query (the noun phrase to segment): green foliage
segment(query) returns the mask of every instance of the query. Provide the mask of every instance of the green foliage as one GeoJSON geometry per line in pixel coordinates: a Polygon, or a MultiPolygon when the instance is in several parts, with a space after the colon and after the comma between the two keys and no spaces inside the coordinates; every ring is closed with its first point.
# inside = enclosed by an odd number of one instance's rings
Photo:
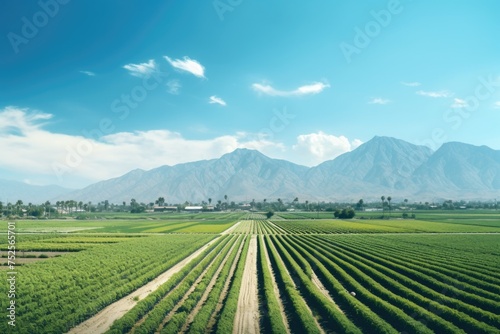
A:
{"type": "Polygon", "coordinates": [[[351,208],[345,208],[341,210],[338,209],[334,211],[334,216],[335,218],[344,219],[352,219],[355,215],[355,211],[351,208]]]}
{"type": "Polygon", "coordinates": [[[261,313],[263,329],[262,327],[260,332],[281,333],[287,333],[286,329],[280,309],[278,300],[274,290],[273,281],[273,277],[268,267],[268,262],[266,256],[266,249],[261,237],[258,237],[258,275],[259,281],[258,285],[263,292],[261,298],[264,300],[260,303],[265,305],[266,311],[261,313]]]}
{"type": "Polygon", "coordinates": [[[155,291],[142,300],[123,317],[115,322],[108,333],[121,333],[129,331],[139,319],[145,316],[145,320],[135,331],[139,333],[151,333],[157,330],[165,316],[169,312],[174,308],[177,302],[181,300],[184,295],[203,271],[213,260],[230,239],[229,237],[221,237],[194,260],[189,262],[180,272],[174,275],[166,282],[155,291]]]}
{"type": "Polygon", "coordinates": [[[274,212],[272,211],[267,211],[265,215],[267,219],[270,219],[274,214],[274,212]]]}
{"type": "MultiPolygon", "coordinates": [[[[98,245],[87,250],[23,266],[17,269],[19,279],[16,286],[19,291],[24,291],[16,296],[16,302],[19,306],[16,310],[16,333],[32,333],[36,332],[55,333],[67,332],[70,328],[93,315],[106,306],[142,286],[210,240],[213,236],[203,235],[183,235],[181,236],[158,236],[135,238],[121,243],[98,245]]],[[[0,284],[0,292],[3,296],[7,294],[7,284],[0,284]]],[[[6,322],[0,322],[0,332],[8,333],[6,322]]],[[[1,298],[0,303],[2,308],[6,308],[7,298],[1,298]]]]}
{"type": "Polygon", "coordinates": [[[217,323],[215,332],[218,334],[232,333],[233,327],[241,284],[249,246],[250,237],[246,237],[245,243],[240,257],[238,261],[237,267],[232,280],[229,291],[222,310],[219,319],[217,323]]]}
{"type": "Polygon", "coordinates": [[[189,327],[188,333],[194,334],[206,332],[209,321],[211,317],[214,313],[222,293],[224,287],[229,279],[230,272],[239,250],[242,250],[244,239],[242,236],[235,245],[219,275],[216,282],[202,307],[196,315],[193,321],[189,327]]]}

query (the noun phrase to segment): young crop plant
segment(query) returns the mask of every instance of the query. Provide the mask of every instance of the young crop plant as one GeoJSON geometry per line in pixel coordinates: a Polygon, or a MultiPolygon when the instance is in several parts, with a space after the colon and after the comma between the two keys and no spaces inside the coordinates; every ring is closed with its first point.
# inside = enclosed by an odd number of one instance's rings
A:
{"type": "Polygon", "coordinates": [[[281,311],[278,299],[275,293],[273,283],[274,279],[268,267],[265,246],[261,236],[258,239],[258,268],[259,288],[263,291],[260,296],[263,300],[261,304],[265,305],[265,312],[261,312],[261,319],[263,319],[261,329],[263,332],[278,333],[286,333],[287,331],[281,311]]]}
{"type": "Polygon", "coordinates": [[[234,274],[230,289],[226,299],[218,322],[217,323],[215,332],[218,334],[233,333],[233,326],[236,313],[237,306],[239,294],[248,251],[250,241],[250,237],[247,235],[244,245],[243,250],[240,257],[238,261],[237,268],[234,274]]]}

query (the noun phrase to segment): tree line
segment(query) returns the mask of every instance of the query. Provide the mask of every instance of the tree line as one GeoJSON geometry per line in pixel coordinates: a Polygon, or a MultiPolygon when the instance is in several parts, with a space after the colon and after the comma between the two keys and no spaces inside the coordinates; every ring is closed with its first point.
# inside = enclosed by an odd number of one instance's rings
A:
{"type": "Polygon", "coordinates": [[[498,206],[496,200],[488,201],[461,201],[446,200],[439,202],[411,202],[407,199],[400,200],[395,203],[391,196],[381,196],[379,201],[365,202],[362,198],[355,203],[341,202],[310,201],[308,200],[300,201],[298,197],[287,201],[280,198],[274,199],[264,198],[260,200],[253,199],[245,202],[230,201],[228,195],[224,195],[221,199],[215,201],[210,197],[200,202],[167,203],[164,196],[148,203],[140,202],[133,198],[121,203],[112,203],[107,200],[95,202],[89,201],[62,200],[53,202],[47,201],[41,204],[25,203],[21,200],[5,203],[0,200],[0,216],[15,217],[52,218],[63,216],[72,216],[87,213],[116,212],[129,212],[134,213],[153,212],[155,207],[175,207],[176,211],[182,211],[188,206],[201,206],[203,211],[225,211],[246,210],[264,212],[276,212],[293,211],[318,212],[322,211],[331,212],[340,218],[350,216],[357,211],[381,211],[383,217],[391,216],[394,210],[402,211],[405,218],[410,217],[409,211],[416,210],[453,210],[476,209],[487,209],[496,210],[498,206]]]}

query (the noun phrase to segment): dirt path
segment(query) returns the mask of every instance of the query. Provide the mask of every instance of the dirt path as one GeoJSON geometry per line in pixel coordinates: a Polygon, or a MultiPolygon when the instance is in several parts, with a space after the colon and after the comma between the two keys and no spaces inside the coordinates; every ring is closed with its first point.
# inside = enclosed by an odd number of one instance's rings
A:
{"type": "Polygon", "coordinates": [[[110,328],[114,321],[120,318],[137,304],[133,297],[139,297],[139,300],[142,300],[171,278],[176,273],[180,271],[187,264],[203,252],[207,248],[220,237],[217,237],[174,266],[151,281],[125,297],[109,305],[94,316],[68,331],[69,334],[86,333],[93,334],[104,333],[110,328]]]}
{"type": "Polygon", "coordinates": [[[220,234],[223,235],[231,233],[237,226],[241,224],[241,221],[238,222],[227,229],[220,234]]]}
{"type": "Polygon", "coordinates": [[[246,262],[238,301],[233,330],[233,334],[257,334],[260,332],[259,325],[259,312],[258,297],[257,274],[257,235],[252,235],[250,240],[246,262]]]}
{"type": "MultiPolygon", "coordinates": [[[[274,274],[274,272],[272,268],[269,255],[267,251],[267,247],[263,247],[264,249],[264,254],[266,258],[268,268],[273,277],[272,282],[274,290],[274,293],[277,298],[284,325],[285,325],[287,332],[287,333],[291,333],[287,316],[286,315],[282,301],[280,292],[276,282],[276,278],[274,274]]],[[[262,240],[261,240],[264,244],[264,238],[265,237],[261,236],[262,240]]]]}

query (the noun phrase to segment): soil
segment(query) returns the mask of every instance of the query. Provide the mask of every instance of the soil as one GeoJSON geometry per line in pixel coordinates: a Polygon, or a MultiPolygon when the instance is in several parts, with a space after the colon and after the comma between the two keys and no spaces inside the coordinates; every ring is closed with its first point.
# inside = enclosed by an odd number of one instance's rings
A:
{"type": "Polygon", "coordinates": [[[164,283],[170,279],[174,274],[180,271],[183,267],[200,254],[210,245],[218,239],[216,238],[208,243],[180,262],[148,283],[127,296],[109,305],[91,318],[90,318],[72,329],[67,333],[71,334],[82,333],[96,334],[106,332],[110,328],[114,321],[120,318],[137,304],[136,297],[141,300],[160,287],[164,283]]]}
{"type": "Polygon", "coordinates": [[[257,274],[257,235],[252,235],[250,242],[242,280],[233,330],[233,334],[238,334],[242,333],[249,334],[256,334],[260,332],[259,325],[259,310],[258,297],[257,274]]]}

